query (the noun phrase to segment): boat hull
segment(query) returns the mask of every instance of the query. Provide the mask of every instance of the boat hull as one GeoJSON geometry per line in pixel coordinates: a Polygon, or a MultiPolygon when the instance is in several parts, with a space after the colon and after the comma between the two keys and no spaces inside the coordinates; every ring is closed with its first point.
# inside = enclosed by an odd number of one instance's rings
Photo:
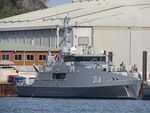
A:
{"type": "Polygon", "coordinates": [[[134,90],[133,86],[126,86],[122,85],[120,86],[115,86],[91,87],[31,87],[27,86],[21,87],[23,86],[17,86],[17,93],[19,97],[34,97],[57,98],[93,98],[110,99],[119,99],[137,98],[136,94],[136,90],[134,90]]]}
{"type": "Polygon", "coordinates": [[[150,88],[148,87],[143,87],[142,90],[143,96],[141,97],[145,100],[150,100],[150,88]]]}

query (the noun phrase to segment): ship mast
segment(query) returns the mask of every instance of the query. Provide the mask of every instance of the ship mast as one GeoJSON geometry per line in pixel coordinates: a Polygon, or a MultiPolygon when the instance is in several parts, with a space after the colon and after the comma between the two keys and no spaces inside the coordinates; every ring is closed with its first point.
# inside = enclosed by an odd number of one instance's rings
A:
{"type": "Polygon", "coordinates": [[[63,46],[61,47],[62,49],[61,48],[62,54],[66,55],[70,54],[71,44],[70,40],[71,42],[69,31],[69,19],[70,21],[69,17],[66,16],[64,20],[64,39],[62,40],[63,46]]]}

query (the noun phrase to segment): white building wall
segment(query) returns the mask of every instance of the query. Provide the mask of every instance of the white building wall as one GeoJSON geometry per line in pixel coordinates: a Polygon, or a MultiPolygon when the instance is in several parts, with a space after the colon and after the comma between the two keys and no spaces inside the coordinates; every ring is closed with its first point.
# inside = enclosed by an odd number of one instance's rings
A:
{"type": "Polygon", "coordinates": [[[146,28],[110,28],[112,27],[101,28],[103,27],[97,28],[98,27],[94,28],[94,47],[97,52],[99,52],[102,50],[106,50],[107,52],[112,51],[114,55],[113,59],[113,63],[116,65],[118,65],[123,61],[129,68],[132,65],[136,64],[138,67],[140,73],[142,73],[142,55],[143,51],[147,51],[148,53],[148,63],[148,73],[150,73],[150,29],[146,28]]]}
{"type": "Polygon", "coordinates": [[[34,45],[42,46],[51,47],[55,48],[56,46],[56,29],[48,29],[36,30],[32,29],[34,30],[21,30],[17,31],[19,30],[15,31],[0,31],[0,41],[4,41],[13,42],[21,43],[25,44],[34,45]]]}
{"type": "Polygon", "coordinates": [[[114,28],[96,28],[94,31],[94,47],[97,52],[100,52],[102,50],[106,50],[108,53],[109,51],[113,52],[114,56],[114,60],[113,60],[115,65],[117,65],[121,63],[123,60],[125,64],[130,64],[130,31],[129,29],[121,28],[120,29],[114,28]]]}
{"type": "Polygon", "coordinates": [[[132,49],[131,54],[132,57],[131,58],[131,63],[133,64],[137,64],[139,68],[139,71],[143,70],[142,69],[142,53],[143,51],[147,51],[148,53],[147,62],[148,66],[147,70],[148,68],[148,73],[150,73],[150,29],[146,29],[142,28],[144,29],[134,29],[133,28],[132,33],[131,37],[132,36],[131,40],[132,42],[131,51],[132,49]]]}
{"type": "Polygon", "coordinates": [[[90,27],[76,27],[78,28],[73,28],[73,38],[74,36],[73,41],[73,46],[76,47],[77,47],[77,52],[78,54],[82,54],[83,52],[83,48],[87,45],[93,46],[92,45],[92,28],[90,27]],[[83,38],[82,37],[88,38],[88,40],[87,42],[88,43],[84,42],[87,44],[85,44],[84,45],[80,45],[79,42],[79,38],[83,38]]]}

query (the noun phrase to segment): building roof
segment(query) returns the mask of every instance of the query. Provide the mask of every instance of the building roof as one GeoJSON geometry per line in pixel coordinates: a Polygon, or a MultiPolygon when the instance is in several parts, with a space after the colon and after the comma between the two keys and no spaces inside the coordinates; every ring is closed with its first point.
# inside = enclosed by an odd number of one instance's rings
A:
{"type": "Polygon", "coordinates": [[[52,48],[40,46],[33,45],[23,44],[13,42],[9,42],[1,41],[0,44],[0,51],[60,51],[58,49],[54,48],[52,48]]]}
{"type": "Polygon", "coordinates": [[[63,20],[67,15],[70,19],[70,26],[129,26],[150,27],[150,15],[148,15],[150,11],[150,0],[74,0],[74,2],[73,3],[69,3],[64,5],[50,8],[19,15],[3,19],[0,20],[0,31],[15,30],[39,29],[43,29],[48,28],[59,26],[63,26],[63,20]]]}
{"type": "Polygon", "coordinates": [[[10,66],[15,64],[11,61],[7,61],[9,60],[5,61],[0,61],[0,66],[10,66]]]}
{"type": "Polygon", "coordinates": [[[36,72],[36,71],[33,66],[13,66],[14,68],[20,72],[36,72]]]}

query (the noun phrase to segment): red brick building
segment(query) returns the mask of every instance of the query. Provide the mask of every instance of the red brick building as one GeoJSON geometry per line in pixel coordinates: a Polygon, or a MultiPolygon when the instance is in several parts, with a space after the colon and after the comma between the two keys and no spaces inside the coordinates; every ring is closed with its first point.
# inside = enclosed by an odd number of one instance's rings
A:
{"type": "Polygon", "coordinates": [[[15,65],[25,65],[29,66],[34,64],[38,65],[42,65],[44,64],[46,59],[49,52],[50,50],[52,55],[59,54],[59,50],[54,48],[43,47],[39,46],[31,45],[25,45],[17,43],[0,42],[0,61],[11,61],[15,63],[15,65]]]}

